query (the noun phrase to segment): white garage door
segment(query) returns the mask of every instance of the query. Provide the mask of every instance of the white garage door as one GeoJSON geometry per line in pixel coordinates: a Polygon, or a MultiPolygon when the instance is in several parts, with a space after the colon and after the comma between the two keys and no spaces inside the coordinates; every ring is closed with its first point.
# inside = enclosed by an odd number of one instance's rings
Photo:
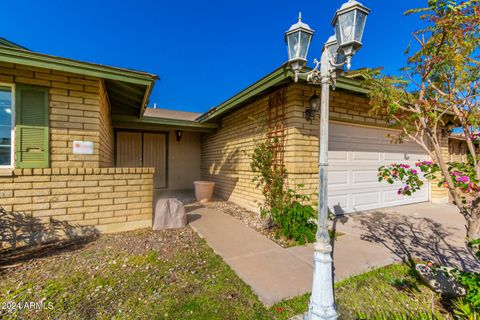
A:
{"type": "Polygon", "coordinates": [[[337,214],[347,213],[378,208],[428,201],[429,190],[428,182],[423,189],[415,193],[411,197],[397,195],[397,191],[401,185],[396,183],[392,185],[385,182],[378,182],[377,173],[380,166],[395,163],[404,163],[414,166],[416,161],[429,159],[424,150],[416,144],[411,142],[406,142],[402,144],[391,144],[387,134],[395,133],[390,130],[334,123],[330,123],[329,156],[329,208],[337,214]]]}

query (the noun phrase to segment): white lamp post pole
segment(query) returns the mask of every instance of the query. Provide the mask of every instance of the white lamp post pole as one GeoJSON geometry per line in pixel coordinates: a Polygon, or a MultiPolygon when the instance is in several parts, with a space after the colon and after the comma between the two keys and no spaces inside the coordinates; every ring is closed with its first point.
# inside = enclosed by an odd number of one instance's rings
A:
{"type": "MultiPolygon", "coordinates": [[[[289,64],[295,73],[295,82],[299,81],[299,76],[305,76],[308,83],[321,86],[320,120],[319,135],[319,179],[318,202],[318,225],[314,250],[314,269],[312,291],[308,311],[305,315],[305,319],[309,320],[326,319],[337,319],[338,316],[335,307],[333,287],[332,258],[332,248],[328,231],[328,155],[329,99],[330,85],[335,84],[337,69],[346,66],[350,70],[351,58],[362,46],[361,42],[367,15],[371,11],[355,0],[348,0],[336,13],[332,23],[335,30],[335,36],[330,37],[324,46],[320,61],[315,60],[316,67],[311,71],[302,73],[301,71],[306,64],[309,45],[314,32],[309,26],[302,22],[299,15],[299,21],[286,32],[286,39],[288,46],[289,64]]],[[[308,119],[314,117],[317,107],[315,103],[309,108],[308,119]]]]}
{"type": "Polygon", "coordinates": [[[319,158],[318,162],[319,174],[318,217],[317,240],[314,246],[314,268],[312,292],[306,319],[336,319],[337,315],[334,302],[332,265],[332,248],[328,231],[328,151],[329,111],[329,97],[332,69],[330,62],[330,54],[326,45],[322,52],[320,73],[321,91],[320,120],[319,137],[319,158]]]}

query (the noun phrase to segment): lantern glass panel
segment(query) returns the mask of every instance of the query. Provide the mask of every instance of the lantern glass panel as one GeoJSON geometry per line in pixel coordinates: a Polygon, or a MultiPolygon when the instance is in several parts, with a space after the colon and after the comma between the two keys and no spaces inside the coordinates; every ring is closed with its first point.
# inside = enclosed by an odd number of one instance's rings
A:
{"type": "Polygon", "coordinates": [[[299,46],[299,32],[296,32],[289,35],[288,36],[288,42],[289,56],[289,60],[293,60],[298,58],[299,46]]]}
{"type": "Polygon", "coordinates": [[[364,12],[357,10],[356,16],[355,27],[355,40],[361,43],[367,16],[364,12]]]}
{"type": "Polygon", "coordinates": [[[350,11],[339,15],[338,20],[342,37],[342,42],[338,44],[340,45],[340,46],[346,43],[350,42],[354,40],[354,25],[355,11],[350,11]]]}
{"type": "Polygon", "coordinates": [[[336,39],[337,39],[337,44],[339,44],[343,43],[342,38],[341,32],[340,29],[339,19],[337,19],[334,26],[336,39]]]}
{"type": "Polygon", "coordinates": [[[314,112],[318,112],[320,109],[321,100],[320,97],[315,94],[309,99],[309,104],[310,110],[312,110],[314,112]]]}
{"type": "Polygon", "coordinates": [[[300,31],[300,50],[299,55],[298,57],[304,60],[306,60],[306,58],[308,51],[309,46],[311,38],[311,35],[305,32],[300,31]]]}

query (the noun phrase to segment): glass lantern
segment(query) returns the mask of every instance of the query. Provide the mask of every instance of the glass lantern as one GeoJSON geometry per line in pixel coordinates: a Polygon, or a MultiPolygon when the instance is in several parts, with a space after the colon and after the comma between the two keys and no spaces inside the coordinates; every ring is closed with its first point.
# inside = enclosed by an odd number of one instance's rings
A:
{"type": "Polygon", "coordinates": [[[301,13],[299,16],[298,22],[290,27],[290,28],[285,34],[285,39],[287,43],[288,49],[289,63],[293,70],[300,70],[306,65],[307,59],[306,59],[310,43],[313,36],[314,32],[308,25],[302,22],[301,13]]]}
{"type": "Polygon", "coordinates": [[[369,14],[370,10],[355,0],[351,0],[343,5],[336,13],[332,22],[335,32],[337,43],[344,56],[350,59],[362,46],[362,39],[367,16],[369,14]]]}

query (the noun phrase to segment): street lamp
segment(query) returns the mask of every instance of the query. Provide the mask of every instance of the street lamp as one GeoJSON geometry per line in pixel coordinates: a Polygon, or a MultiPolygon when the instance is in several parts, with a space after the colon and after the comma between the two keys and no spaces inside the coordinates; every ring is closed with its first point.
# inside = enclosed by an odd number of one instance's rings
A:
{"type": "MultiPolygon", "coordinates": [[[[352,57],[361,47],[366,18],[370,10],[355,0],[348,0],[336,13],[332,22],[335,32],[335,36],[330,37],[324,45],[320,61],[314,60],[316,65],[314,69],[308,72],[300,72],[306,64],[306,58],[313,32],[307,25],[302,22],[300,17],[299,22],[291,27],[286,33],[289,56],[289,64],[295,74],[295,82],[297,82],[300,76],[305,76],[308,83],[321,86],[319,144],[319,178],[318,213],[318,225],[314,250],[314,269],[312,291],[308,311],[304,318],[309,320],[318,319],[337,319],[337,314],[335,307],[333,290],[332,259],[332,249],[328,232],[328,130],[330,85],[335,85],[337,70],[345,66],[350,70],[352,57]],[[294,39],[292,35],[310,31],[305,41],[299,41],[299,36],[294,39]]],[[[310,113],[314,112],[314,106],[319,101],[314,98],[310,103],[310,113]]]]}
{"type": "Polygon", "coordinates": [[[285,34],[285,41],[287,42],[288,48],[289,64],[292,69],[299,71],[305,67],[307,62],[306,58],[311,40],[313,36],[314,32],[308,25],[302,22],[301,12],[299,13],[298,22],[290,27],[290,28],[285,34]]]}

